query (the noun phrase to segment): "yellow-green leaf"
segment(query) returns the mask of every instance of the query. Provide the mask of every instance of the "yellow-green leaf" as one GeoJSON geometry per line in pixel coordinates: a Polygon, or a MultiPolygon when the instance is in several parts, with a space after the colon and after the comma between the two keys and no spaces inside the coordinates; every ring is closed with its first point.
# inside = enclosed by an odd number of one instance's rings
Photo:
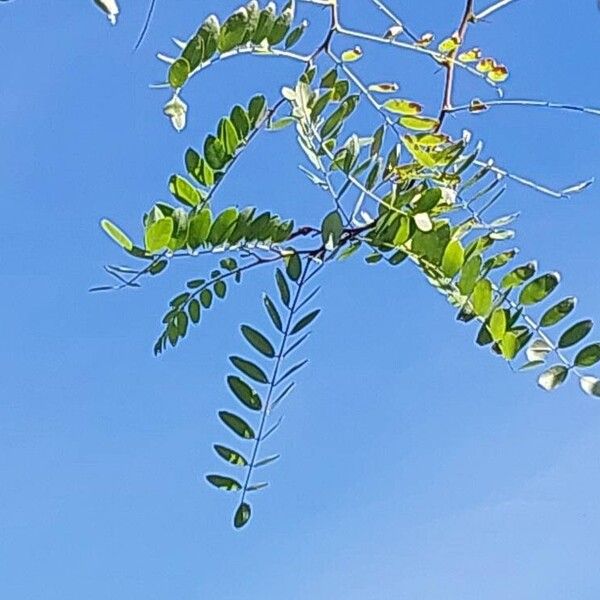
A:
{"type": "Polygon", "coordinates": [[[460,44],[460,37],[456,34],[455,34],[441,41],[438,46],[438,50],[442,53],[447,54],[454,52],[460,44]]]}
{"type": "Polygon", "coordinates": [[[354,48],[344,51],[341,55],[341,60],[344,62],[353,62],[359,60],[363,55],[363,49],[359,46],[355,46],[354,48]]]}
{"type": "Polygon", "coordinates": [[[495,83],[500,83],[505,81],[508,77],[509,73],[507,67],[503,65],[497,65],[486,74],[488,78],[495,83]]]}
{"type": "Polygon", "coordinates": [[[476,66],[476,70],[482,73],[488,73],[492,71],[496,66],[496,62],[491,58],[483,58],[478,62],[476,66]]]}
{"type": "Polygon", "coordinates": [[[452,240],[446,247],[442,260],[442,269],[447,277],[453,278],[461,269],[464,263],[464,258],[465,254],[464,249],[460,241],[456,240],[452,240]]]}
{"type": "Polygon", "coordinates": [[[155,252],[160,250],[167,246],[173,233],[174,225],[173,219],[169,217],[165,217],[159,219],[153,223],[146,229],[145,236],[145,244],[147,252],[155,252]]]}
{"type": "Polygon", "coordinates": [[[383,107],[390,112],[403,115],[416,115],[422,112],[422,106],[418,103],[410,100],[399,98],[395,98],[386,101],[383,105],[383,107]]]}
{"type": "Polygon", "coordinates": [[[436,128],[439,124],[438,120],[434,118],[429,117],[409,116],[404,116],[399,121],[402,126],[408,129],[419,131],[430,131],[436,128]]]}
{"type": "Polygon", "coordinates": [[[472,48],[472,49],[462,52],[458,55],[458,60],[462,62],[468,63],[478,61],[481,57],[481,50],[478,48],[472,48]]]}
{"type": "Polygon", "coordinates": [[[181,57],[171,64],[168,75],[169,84],[174,88],[179,88],[185,84],[190,74],[190,64],[186,59],[181,57]]]}
{"type": "Polygon", "coordinates": [[[493,300],[493,296],[491,282],[486,279],[482,279],[476,283],[471,297],[471,301],[473,308],[477,315],[482,316],[487,316],[491,308],[493,300]]]}
{"type": "Polygon", "coordinates": [[[133,248],[133,243],[129,237],[117,226],[108,219],[101,219],[101,225],[102,229],[119,245],[126,250],[129,251],[133,248]]]}

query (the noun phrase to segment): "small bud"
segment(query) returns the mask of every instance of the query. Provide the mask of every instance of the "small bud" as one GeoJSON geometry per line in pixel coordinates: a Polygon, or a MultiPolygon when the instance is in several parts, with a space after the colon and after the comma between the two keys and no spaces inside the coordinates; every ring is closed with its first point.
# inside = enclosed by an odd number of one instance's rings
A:
{"type": "Polygon", "coordinates": [[[398,25],[391,26],[385,33],[384,36],[385,39],[393,39],[397,37],[403,33],[404,29],[403,25],[398,24],[398,25]]]}
{"type": "Polygon", "coordinates": [[[429,46],[434,39],[434,34],[430,32],[426,32],[428,33],[425,33],[415,42],[417,46],[421,47],[425,47],[429,46]]]}
{"type": "Polygon", "coordinates": [[[176,94],[165,105],[163,109],[164,114],[169,117],[172,125],[176,131],[180,132],[185,128],[186,124],[187,111],[188,107],[186,103],[176,94]]]}
{"type": "Polygon", "coordinates": [[[482,112],[486,111],[489,107],[483,102],[479,99],[477,98],[473,98],[475,99],[472,99],[469,105],[469,111],[473,113],[482,112]]]}
{"type": "Polygon", "coordinates": [[[117,21],[117,17],[119,14],[119,7],[116,0],[95,0],[95,2],[100,9],[106,14],[108,19],[112,25],[115,25],[117,21]]]}

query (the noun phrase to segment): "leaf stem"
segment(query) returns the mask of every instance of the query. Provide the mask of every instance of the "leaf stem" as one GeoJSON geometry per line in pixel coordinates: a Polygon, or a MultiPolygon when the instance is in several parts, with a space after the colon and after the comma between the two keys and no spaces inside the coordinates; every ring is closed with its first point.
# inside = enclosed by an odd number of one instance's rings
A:
{"type": "Polygon", "coordinates": [[[303,270],[295,290],[284,329],[281,335],[281,340],[272,372],[270,377],[269,384],[262,411],[260,422],[248,467],[240,501],[241,506],[244,502],[248,490],[255,465],[267,420],[280,369],[283,362],[286,345],[289,340],[293,317],[305,283],[311,263],[307,258],[303,270]]]}

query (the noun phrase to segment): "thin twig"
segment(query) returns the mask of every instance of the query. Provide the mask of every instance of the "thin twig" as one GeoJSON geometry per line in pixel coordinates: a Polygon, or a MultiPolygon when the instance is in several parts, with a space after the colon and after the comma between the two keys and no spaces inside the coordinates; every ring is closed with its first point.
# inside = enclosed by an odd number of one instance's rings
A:
{"type": "Polygon", "coordinates": [[[462,17],[456,32],[458,40],[457,46],[448,55],[448,60],[444,65],[446,69],[446,75],[442,103],[439,113],[437,131],[441,128],[444,119],[452,105],[452,98],[454,82],[456,59],[458,53],[465,39],[469,23],[472,20],[474,0],[466,0],[465,6],[462,17]]]}
{"type": "MultiPolygon", "coordinates": [[[[600,116],[600,109],[597,108],[561,103],[540,100],[520,99],[502,99],[498,100],[480,100],[481,104],[486,108],[501,106],[507,106],[528,107],[557,109],[561,110],[579,112],[589,114],[596,116],[600,116]]],[[[447,109],[446,113],[455,113],[468,111],[473,113],[484,112],[482,111],[472,110],[472,104],[463,104],[465,105],[453,106],[447,109]]]]}
{"type": "Polygon", "coordinates": [[[476,14],[473,14],[472,19],[475,22],[484,19],[491,14],[504,7],[509,5],[517,0],[500,0],[487,8],[476,14]]]}
{"type": "Polygon", "coordinates": [[[418,39],[416,35],[410,30],[404,21],[380,0],[371,0],[375,6],[381,10],[385,14],[397,25],[403,29],[403,30],[413,42],[416,42],[418,39]]]}

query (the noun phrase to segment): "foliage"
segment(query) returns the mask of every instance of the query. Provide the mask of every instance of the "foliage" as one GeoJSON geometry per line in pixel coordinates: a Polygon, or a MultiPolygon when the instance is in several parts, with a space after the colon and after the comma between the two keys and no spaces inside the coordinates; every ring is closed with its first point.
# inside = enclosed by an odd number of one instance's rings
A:
{"type": "Polygon", "coordinates": [[[219,266],[206,267],[206,277],[191,279],[170,302],[154,349],[156,355],[181,342],[217,301],[225,299],[233,282],[240,283],[247,272],[266,265],[273,270],[276,293],[261,298],[273,330],[266,332],[244,323],[239,330],[248,348],[242,354],[229,357],[233,370],[226,383],[240,409],[219,411],[219,419],[238,444],[215,444],[215,452],[236,474],[211,473],[206,480],[217,488],[238,494],[233,522],[236,529],[247,524],[252,512],[249,494],[268,485],[255,475],[279,456],[262,456],[262,443],[280,426],[276,411],[294,387],[293,377],[307,362],[290,358],[302,346],[320,310],[312,307],[317,291],[313,283],[324,267],[345,259],[362,257],[367,265],[412,265],[451,305],[459,322],[474,325],[475,342],[509,363],[522,359],[519,370],[539,369],[538,384],[547,391],[576,376],[584,393],[600,397],[600,380],[587,372],[600,361],[600,342],[588,342],[592,321],[572,317],[576,298],[559,296],[560,274],[539,269],[536,261],[518,262],[518,249],[512,246],[516,214],[492,214],[511,180],[558,199],[585,189],[589,181],[556,191],[503,169],[482,155],[482,144],[467,133],[457,137],[445,129],[447,115],[461,111],[481,112],[499,105],[551,107],[597,114],[598,110],[544,102],[503,99],[500,86],[510,75],[507,67],[483,51],[465,44],[468,28],[513,2],[503,0],[477,12],[473,0],[467,0],[456,31],[436,42],[432,33],[415,36],[381,0],[371,0],[390,19],[389,29],[382,34],[346,29],[340,22],[340,0],[311,0],[324,7],[330,21],[319,43],[305,55],[294,51],[309,23],[299,17],[293,0],[280,9],[271,1],[265,7],[252,0],[227,17],[208,16],[186,42],[177,41],[177,56],[158,55],[168,65],[163,86],[173,94],[163,109],[177,131],[186,126],[187,104],[181,97],[193,78],[225,59],[244,54],[289,59],[300,66],[295,83],[282,87],[280,97],[269,101],[261,94],[235,105],[206,136],[200,149],[189,148],[184,155],[185,174],[173,174],[167,184],[176,204],[156,203],[144,216],[138,244],[110,220],[101,222],[105,232],[130,255],[144,262],[140,269],[107,268],[119,283],[95,289],[111,289],[137,286],[141,277],[163,273],[175,258],[215,260],[219,266]],[[300,167],[319,192],[328,195],[319,224],[297,226],[292,219],[246,207],[215,207],[218,187],[257,134],[265,130],[286,130],[293,131],[305,160],[300,167]],[[435,111],[399,94],[395,81],[365,82],[358,69],[365,50],[355,42],[393,46],[397,51],[426,55],[445,71],[442,105],[435,111]],[[460,68],[498,93],[498,99],[474,99],[464,106],[453,104],[455,72],[460,68]],[[364,130],[363,111],[373,111],[379,122],[374,130],[364,130]],[[347,49],[338,55],[333,49],[332,40],[347,40],[347,49]]]}

